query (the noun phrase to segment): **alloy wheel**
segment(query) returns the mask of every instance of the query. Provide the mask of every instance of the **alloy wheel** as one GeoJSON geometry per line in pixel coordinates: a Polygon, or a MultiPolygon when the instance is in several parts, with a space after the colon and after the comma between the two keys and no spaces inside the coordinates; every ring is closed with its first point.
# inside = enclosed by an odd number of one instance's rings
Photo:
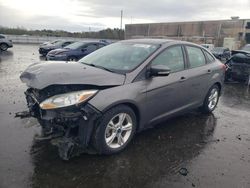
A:
{"type": "Polygon", "coordinates": [[[129,139],[131,135],[132,131],[133,123],[132,119],[129,114],[125,113],[120,113],[116,115],[115,115],[109,122],[106,128],[105,133],[105,139],[107,146],[114,149],[117,148],[119,148],[125,144],[129,139]]]}
{"type": "Polygon", "coordinates": [[[208,100],[208,107],[211,111],[212,110],[216,107],[218,101],[219,95],[219,93],[217,89],[215,88],[213,88],[210,93],[208,100]]]}

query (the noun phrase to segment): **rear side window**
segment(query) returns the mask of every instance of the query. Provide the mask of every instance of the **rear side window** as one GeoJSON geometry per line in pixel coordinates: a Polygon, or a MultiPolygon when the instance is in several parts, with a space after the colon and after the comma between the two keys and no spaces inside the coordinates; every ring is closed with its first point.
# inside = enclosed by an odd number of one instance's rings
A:
{"type": "Polygon", "coordinates": [[[215,60],[213,56],[206,51],[204,50],[203,52],[205,53],[207,57],[208,63],[214,62],[215,60]]]}
{"type": "Polygon", "coordinates": [[[189,59],[190,68],[193,68],[201,66],[206,64],[206,60],[204,55],[201,49],[197,47],[186,46],[187,52],[189,59]]]}
{"type": "Polygon", "coordinates": [[[6,38],[2,35],[0,35],[0,38],[6,38]]]}
{"type": "Polygon", "coordinates": [[[171,72],[175,72],[179,71],[184,70],[184,61],[183,54],[181,46],[174,46],[176,47],[172,47],[168,48],[159,55],[152,61],[152,65],[166,65],[169,69],[170,67],[171,72]]]}

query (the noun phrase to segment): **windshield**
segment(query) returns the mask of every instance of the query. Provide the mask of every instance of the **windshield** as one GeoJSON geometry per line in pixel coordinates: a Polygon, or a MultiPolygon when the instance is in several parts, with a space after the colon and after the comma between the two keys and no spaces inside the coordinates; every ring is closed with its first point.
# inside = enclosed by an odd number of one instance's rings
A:
{"type": "Polygon", "coordinates": [[[249,51],[250,51],[250,45],[247,45],[245,46],[240,50],[249,51]]]}
{"type": "Polygon", "coordinates": [[[61,46],[64,42],[65,41],[58,41],[54,43],[50,43],[49,45],[57,46],[61,46]]]}
{"type": "Polygon", "coordinates": [[[126,73],[131,71],[137,67],[157,49],[158,49],[160,45],[148,44],[123,43],[115,43],[108,46],[102,48],[86,56],[80,60],[78,61],[85,64],[87,64],[98,67],[102,67],[105,69],[111,70],[111,71],[119,73],[126,73]]]}
{"type": "Polygon", "coordinates": [[[70,49],[74,49],[72,50],[77,49],[81,47],[85,44],[87,43],[83,42],[76,42],[74,43],[73,43],[65,47],[65,48],[70,49]]]}
{"type": "Polygon", "coordinates": [[[211,51],[216,52],[223,52],[224,50],[224,48],[220,47],[216,47],[211,51]]]}

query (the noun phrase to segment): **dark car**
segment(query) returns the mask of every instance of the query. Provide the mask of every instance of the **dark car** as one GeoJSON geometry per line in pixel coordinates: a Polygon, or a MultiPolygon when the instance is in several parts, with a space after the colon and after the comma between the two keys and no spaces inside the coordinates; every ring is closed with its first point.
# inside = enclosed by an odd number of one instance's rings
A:
{"type": "Polygon", "coordinates": [[[39,53],[44,56],[48,54],[47,53],[51,51],[52,50],[65,47],[69,45],[70,44],[74,43],[76,41],[58,41],[54,43],[50,43],[46,45],[43,45],[39,47],[39,53]]]}
{"type": "Polygon", "coordinates": [[[54,60],[61,61],[76,61],[85,56],[100,48],[101,48],[107,45],[107,44],[100,42],[87,42],[81,41],[83,42],[76,42],[65,47],[60,49],[56,49],[49,52],[46,57],[47,60],[51,60],[56,61],[54,60]]]}
{"type": "Polygon", "coordinates": [[[228,60],[230,58],[231,54],[230,50],[228,49],[230,48],[220,47],[216,47],[211,50],[211,51],[214,56],[218,59],[221,60],[225,59],[228,60]]]}
{"type": "Polygon", "coordinates": [[[236,50],[232,51],[232,57],[225,63],[227,67],[226,75],[225,79],[227,80],[225,81],[236,81],[245,82],[248,84],[250,84],[250,44],[247,44],[239,50],[236,50]]]}
{"type": "Polygon", "coordinates": [[[125,40],[104,47],[86,56],[77,62],[49,62],[34,64],[29,67],[21,74],[20,78],[29,87],[25,93],[30,113],[33,117],[37,118],[42,127],[44,138],[57,139],[53,143],[58,146],[61,158],[66,159],[83,152],[95,152],[99,154],[112,154],[122,151],[128,144],[136,133],[144,129],[149,128],[163,120],[189,111],[198,108],[205,113],[211,113],[216,107],[222,88],[224,79],[225,65],[216,59],[208,50],[192,43],[159,39],[140,39],[136,40],[125,40]]]}

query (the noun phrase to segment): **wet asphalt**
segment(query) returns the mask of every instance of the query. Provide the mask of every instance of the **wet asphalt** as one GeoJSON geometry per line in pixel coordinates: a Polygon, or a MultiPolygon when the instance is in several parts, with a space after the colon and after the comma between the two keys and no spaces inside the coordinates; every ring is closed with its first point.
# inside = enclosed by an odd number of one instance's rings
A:
{"type": "Polygon", "coordinates": [[[162,123],[151,129],[138,134],[126,150],[119,154],[111,156],[101,156],[84,154],[67,162],[63,161],[58,157],[56,149],[47,142],[34,142],[34,136],[40,133],[40,128],[36,120],[32,118],[20,119],[14,117],[16,112],[26,110],[24,94],[26,87],[19,79],[20,74],[29,64],[43,60],[38,53],[38,45],[26,45],[16,44],[13,48],[0,54],[0,188],[15,188],[38,187],[44,188],[57,187],[145,187],[235,187],[244,188],[250,187],[250,88],[243,84],[235,83],[225,85],[223,94],[215,111],[210,115],[203,115],[197,112],[192,112],[162,123]]]}

